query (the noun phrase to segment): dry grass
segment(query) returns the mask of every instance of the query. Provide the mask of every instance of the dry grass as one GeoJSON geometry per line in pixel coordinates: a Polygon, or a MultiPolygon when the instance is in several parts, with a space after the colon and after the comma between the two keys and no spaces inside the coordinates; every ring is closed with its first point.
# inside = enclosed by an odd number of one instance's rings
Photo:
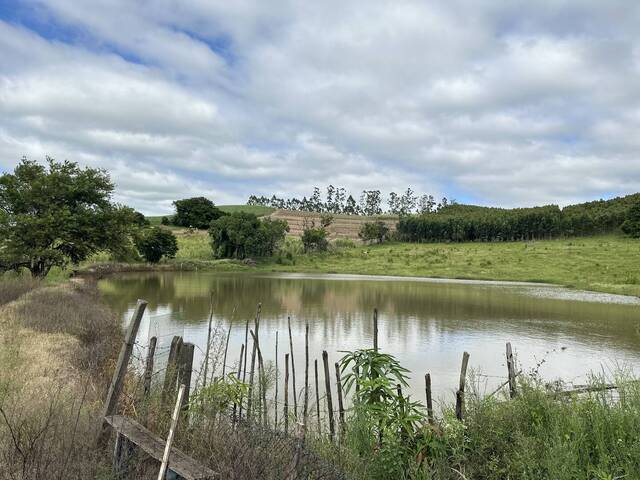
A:
{"type": "Polygon", "coordinates": [[[27,275],[3,274],[5,275],[0,275],[0,306],[15,300],[24,294],[40,286],[40,282],[27,275]]]}

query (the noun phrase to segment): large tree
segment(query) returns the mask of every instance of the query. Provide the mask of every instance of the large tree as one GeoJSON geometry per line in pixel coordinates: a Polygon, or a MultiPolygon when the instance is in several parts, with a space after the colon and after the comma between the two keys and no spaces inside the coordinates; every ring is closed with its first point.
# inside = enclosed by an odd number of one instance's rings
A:
{"type": "Polygon", "coordinates": [[[192,198],[178,200],[173,202],[176,209],[176,213],[173,218],[173,223],[178,226],[198,228],[199,229],[208,229],[212,221],[217,219],[224,215],[224,212],[217,208],[212,201],[204,197],[194,197],[192,198]]]}
{"type": "Polygon", "coordinates": [[[90,168],[81,168],[75,163],[67,161],[61,163],[47,157],[45,164],[23,158],[13,173],[6,173],[0,176],[0,270],[17,270],[28,268],[34,277],[45,277],[53,266],[63,267],[71,263],[76,264],[98,251],[107,250],[115,251],[128,243],[129,234],[136,219],[133,210],[116,206],[110,201],[114,187],[106,171],[90,168]]]}
{"type": "Polygon", "coordinates": [[[265,257],[272,256],[279,243],[283,241],[288,227],[285,221],[268,219],[260,220],[255,214],[244,212],[235,212],[230,215],[222,217],[212,222],[209,230],[214,256],[218,258],[232,258],[243,259],[247,257],[265,257]]]}

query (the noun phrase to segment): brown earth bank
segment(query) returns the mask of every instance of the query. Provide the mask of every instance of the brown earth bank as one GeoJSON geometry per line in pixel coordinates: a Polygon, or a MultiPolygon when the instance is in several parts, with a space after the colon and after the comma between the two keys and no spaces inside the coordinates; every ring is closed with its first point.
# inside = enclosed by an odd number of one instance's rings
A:
{"type": "MultiPolygon", "coordinates": [[[[329,238],[332,240],[342,239],[356,241],[360,240],[358,235],[363,224],[374,221],[379,220],[383,221],[389,228],[391,232],[395,232],[398,220],[397,217],[386,216],[372,217],[349,215],[332,215],[333,221],[327,229],[329,238]]],[[[313,223],[317,226],[320,226],[321,214],[312,212],[306,212],[287,210],[277,210],[268,217],[275,219],[287,221],[289,228],[288,236],[299,238],[301,237],[306,226],[313,223]]]]}

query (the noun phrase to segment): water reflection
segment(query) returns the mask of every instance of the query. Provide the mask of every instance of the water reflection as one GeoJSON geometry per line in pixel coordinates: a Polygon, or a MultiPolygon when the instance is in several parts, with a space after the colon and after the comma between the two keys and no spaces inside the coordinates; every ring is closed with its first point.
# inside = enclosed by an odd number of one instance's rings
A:
{"type": "MultiPolygon", "coordinates": [[[[563,289],[540,286],[386,280],[352,277],[225,274],[185,272],[127,274],[102,280],[99,285],[109,303],[127,318],[138,297],[150,302],[139,338],[143,345],[153,334],[160,338],[159,351],[162,355],[175,333],[205,350],[210,293],[214,292],[214,323],[225,329],[233,318],[228,365],[235,363],[244,337],[245,320],[254,318],[257,303],[262,302],[261,343],[265,360],[274,360],[275,331],[280,331],[280,352],[284,353],[287,318],[291,314],[296,364],[303,365],[304,322],[310,323],[311,358],[319,358],[324,348],[335,362],[342,351],[372,346],[372,311],[376,306],[380,313],[380,348],[397,356],[414,373],[411,384],[412,391],[420,399],[424,372],[431,371],[434,391],[448,399],[455,386],[463,350],[471,353],[470,366],[486,375],[482,388],[490,389],[502,382],[506,374],[504,355],[505,342],[512,342],[521,368],[529,369],[544,360],[539,370],[544,377],[580,381],[591,371],[611,370],[618,365],[637,367],[640,363],[639,303],[604,303],[600,297],[582,293],[565,295],[563,289]]],[[[202,361],[203,353],[196,348],[196,362],[202,361]]]]}

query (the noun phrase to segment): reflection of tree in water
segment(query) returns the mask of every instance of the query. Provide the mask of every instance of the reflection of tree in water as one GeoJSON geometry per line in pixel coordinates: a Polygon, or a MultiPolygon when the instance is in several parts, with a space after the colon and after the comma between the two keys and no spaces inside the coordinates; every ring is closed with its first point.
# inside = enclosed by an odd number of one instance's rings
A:
{"type": "Polygon", "coordinates": [[[399,281],[328,280],[185,272],[129,274],[108,278],[101,283],[108,301],[122,313],[139,297],[150,301],[150,308],[167,307],[189,323],[199,323],[208,317],[210,292],[214,293],[214,310],[217,316],[229,319],[235,307],[234,319],[241,322],[254,316],[257,303],[261,301],[264,321],[273,323],[275,328],[284,329],[286,316],[291,313],[295,323],[307,321],[320,324],[327,337],[334,337],[339,329],[348,334],[355,330],[367,338],[372,335],[370,318],[374,307],[379,308],[381,321],[385,322],[387,334],[400,338],[417,335],[424,338],[435,333],[450,334],[462,331],[497,331],[507,334],[511,332],[547,336],[559,334],[580,337],[598,335],[612,336],[625,343],[636,343],[636,306],[592,303],[541,298],[523,294],[515,287],[399,281]]]}

